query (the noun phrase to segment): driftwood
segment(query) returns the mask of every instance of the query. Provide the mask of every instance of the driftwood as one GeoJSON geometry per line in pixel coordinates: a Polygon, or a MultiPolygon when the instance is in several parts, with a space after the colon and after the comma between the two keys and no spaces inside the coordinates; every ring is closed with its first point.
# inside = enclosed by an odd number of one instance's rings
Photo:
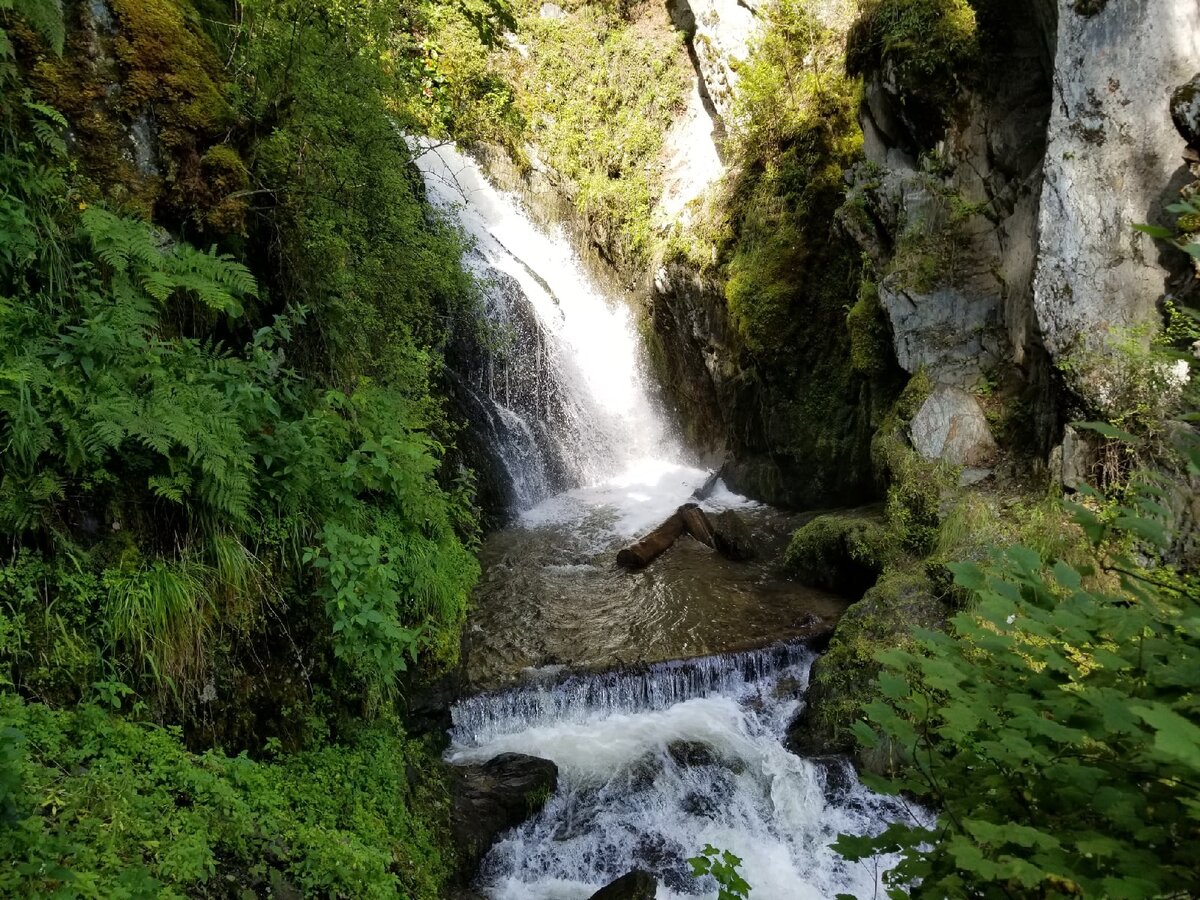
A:
{"type": "Polygon", "coordinates": [[[693,537],[711,548],[716,548],[716,537],[712,527],[704,511],[695,503],[689,503],[680,507],[677,513],[683,520],[685,530],[693,537]]]}
{"type": "Polygon", "coordinates": [[[650,564],[669,548],[685,533],[733,560],[741,562],[754,554],[746,551],[746,542],[741,535],[728,537],[715,529],[702,509],[696,503],[687,503],[680,507],[659,526],[637,542],[622,549],[617,556],[617,564],[627,569],[640,569],[650,564]]]}
{"type": "Polygon", "coordinates": [[[695,501],[703,501],[709,498],[722,475],[725,466],[723,465],[715,471],[709,474],[704,483],[693,491],[691,498],[695,501]]]}
{"type": "Polygon", "coordinates": [[[683,533],[685,528],[682,516],[677,511],[654,530],[637,542],[622,549],[617,556],[617,564],[623,567],[633,569],[643,568],[672,546],[683,533]]]}

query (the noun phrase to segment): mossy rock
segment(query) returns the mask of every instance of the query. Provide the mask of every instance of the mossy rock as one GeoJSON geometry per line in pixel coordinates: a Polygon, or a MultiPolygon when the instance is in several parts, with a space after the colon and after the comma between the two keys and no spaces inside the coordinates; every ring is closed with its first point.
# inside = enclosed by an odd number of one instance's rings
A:
{"type": "MultiPolygon", "coordinates": [[[[863,707],[877,698],[876,676],[879,670],[875,655],[882,650],[911,645],[911,631],[914,627],[937,628],[944,625],[950,610],[935,594],[921,566],[888,573],[845,614],[838,625],[828,650],[813,666],[805,709],[788,729],[787,746],[795,752],[807,756],[856,752],[856,745],[849,727],[862,717],[863,707]]],[[[888,769],[887,748],[880,748],[868,754],[860,751],[857,761],[863,767],[876,772],[888,769]]]]}
{"type": "Polygon", "coordinates": [[[878,518],[855,515],[823,515],[812,520],[794,533],[785,556],[785,567],[805,583],[849,596],[860,596],[877,581],[891,555],[892,541],[884,523],[878,518]]]}

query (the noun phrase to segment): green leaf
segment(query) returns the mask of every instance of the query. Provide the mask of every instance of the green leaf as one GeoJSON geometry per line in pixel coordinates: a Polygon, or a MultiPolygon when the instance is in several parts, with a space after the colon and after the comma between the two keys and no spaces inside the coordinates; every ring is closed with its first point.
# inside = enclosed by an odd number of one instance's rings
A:
{"type": "Polygon", "coordinates": [[[1131,707],[1132,711],[1155,730],[1155,748],[1161,753],[1171,758],[1179,760],[1196,769],[1200,769],[1200,727],[1161,703],[1150,705],[1138,705],[1131,707]]]}

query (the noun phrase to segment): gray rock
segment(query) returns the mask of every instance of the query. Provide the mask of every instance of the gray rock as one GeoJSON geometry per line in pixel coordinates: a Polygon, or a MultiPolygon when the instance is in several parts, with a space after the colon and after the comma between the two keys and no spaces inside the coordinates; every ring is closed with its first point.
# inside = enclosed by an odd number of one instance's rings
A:
{"type": "MultiPolygon", "coordinates": [[[[1074,15],[1072,0],[1058,0],[1057,52],[1040,214],[1039,258],[1034,284],[1034,307],[1046,347],[1058,363],[1082,347],[1099,347],[1112,327],[1129,327],[1152,321],[1167,277],[1152,239],[1131,229],[1134,222],[1163,222],[1163,207],[1188,178],[1180,163],[1180,145],[1167,92],[1192,77],[1200,65],[1200,5],[1193,0],[1112,0],[1093,17],[1074,15]]],[[[1090,396],[1086,371],[1069,373],[1071,386],[1087,400],[1090,396]]]]}
{"type": "Polygon", "coordinates": [[[541,809],[557,786],[557,766],[551,761],[516,753],[505,753],[479,765],[456,766],[450,767],[452,804],[451,815],[451,832],[459,854],[461,880],[468,883],[474,875],[480,861],[502,833],[514,827],[541,809]]]}
{"type": "Polygon", "coordinates": [[[1074,491],[1087,483],[1096,461],[1096,442],[1083,435],[1070,425],[1064,429],[1064,436],[1061,448],[1061,468],[1059,472],[1063,486],[1074,491]]]}
{"type": "Polygon", "coordinates": [[[559,20],[567,18],[569,16],[563,8],[554,3],[546,2],[541,5],[539,12],[540,18],[551,20],[559,20]]]}
{"type": "Polygon", "coordinates": [[[1003,345],[999,331],[1000,301],[998,294],[970,293],[948,285],[924,294],[902,288],[890,278],[879,287],[879,296],[891,322],[897,362],[911,374],[923,367],[936,381],[968,388],[987,370],[1000,361],[1003,345]]]}
{"type": "Polygon", "coordinates": [[[738,67],[748,59],[751,38],[758,27],[753,11],[735,0],[674,0],[667,6],[676,27],[687,35],[695,54],[695,63],[706,94],[718,116],[724,121],[728,118],[735,94],[738,67]]]}
{"type": "Polygon", "coordinates": [[[947,385],[939,385],[926,401],[913,419],[910,427],[913,446],[922,457],[928,460],[941,460],[956,465],[981,468],[995,455],[996,447],[984,414],[975,397],[958,388],[947,385]]]}
{"type": "Polygon", "coordinates": [[[1189,81],[1176,89],[1171,98],[1171,116],[1176,127],[1190,145],[1200,146],[1200,72],[1189,81]]]}
{"type": "Polygon", "coordinates": [[[654,900],[657,889],[657,880],[649,873],[639,869],[635,869],[593,894],[590,900],[654,900]]]}

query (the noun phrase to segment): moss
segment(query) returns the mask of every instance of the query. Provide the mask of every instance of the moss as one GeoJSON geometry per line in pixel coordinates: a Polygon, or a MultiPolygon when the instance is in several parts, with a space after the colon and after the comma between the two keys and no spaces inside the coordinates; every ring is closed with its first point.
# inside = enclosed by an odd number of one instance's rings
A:
{"type": "MultiPolygon", "coordinates": [[[[125,210],[178,222],[188,218],[203,224],[210,205],[216,204],[204,181],[200,163],[208,144],[236,124],[223,66],[197,12],[187,0],[109,0],[117,30],[111,35],[89,25],[83,3],[77,8],[64,55],[40,59],[33,68],[32,81],[37,93],[69,118],[84,171],[95,184],[94,194],[125,210]],[[139,120],[147,124],[155,145],[157,173],[140,170],[131,157],[131,127],[139,120]]],[[[237,219],[232,210],[224,209],[213,220],[228,223],[237,219]]]]}
{"type": "Polygon", "coordinates": [[[207,203],[203,204],[205,223],[216,233],[242,233],[245,228],[245,219],[248,208],[247,200],[242,194],[248,189],[250,181],[249,172],[237,151],[225,144],[218,144],[210,148],[201,159],[199,170],[204,183],[198,188],[208,192],[207,203]]]}
{"type": "Polygon", "coordinates": [[[823,515],[812,520],[794,533],[785,556],[784,567],[807,583],[849,596],[859,596],[874,584],[893,555],[891,536],[882,520],[873,517],[854,515],[823,515]]]}
{"type": "Polygon", "coordinates": [[[880,301],[875,283],[867,277],[861,283],[858,298],[847,313],[846,324],[850,342],[850,363],[855,372],[867,375],[877,375],[886,372],[893,363],[893,354],[890,323],[880,301]]]}
{"type": "Polygon", "coordinates": [[[888,81],[894,82],[904,117],[918,129],[917,137],[923,146],[932,146],[944,127],[946,113],[979,55],[979,48],[975,12],[968,0],[868,0],[863,6],[848,43],[847,62],[850,71],[859,74],[887,74],[888,81]]]}
{"type": "MultiPolygon", "coordinates": [[[[855,744],[849,727],[862,717],[863,707],[877,697],[875,677],[879,670],[876,654],[885,649],[910,645],[912,627],[936,628],[944,623],[949,610],[934,594],[932,586],[918,565],[887,574],[856,603],[848,611],[842,619],[826,653],[814,665],[810,684],[809,707],[802,721],[808,751],[821,753],[850,751],[855,744]]],[[[876,771],[881,767],[878,761],[860,760],[876,771]]]]}

